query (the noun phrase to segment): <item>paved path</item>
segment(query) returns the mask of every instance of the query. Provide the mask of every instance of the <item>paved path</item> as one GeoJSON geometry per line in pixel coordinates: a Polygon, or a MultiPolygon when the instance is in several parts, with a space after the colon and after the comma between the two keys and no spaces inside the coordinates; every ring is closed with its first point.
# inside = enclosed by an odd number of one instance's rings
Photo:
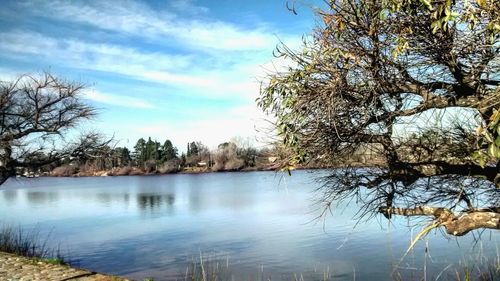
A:
{"type": "Polygon", "coordinates": [[[0,253],[0,281],[128,281],[122,278],[88,271],[83,269],[77,269],[67,266],[50,264],[45,262],[38,261],[31,259],[1,252],[0,253]]]}

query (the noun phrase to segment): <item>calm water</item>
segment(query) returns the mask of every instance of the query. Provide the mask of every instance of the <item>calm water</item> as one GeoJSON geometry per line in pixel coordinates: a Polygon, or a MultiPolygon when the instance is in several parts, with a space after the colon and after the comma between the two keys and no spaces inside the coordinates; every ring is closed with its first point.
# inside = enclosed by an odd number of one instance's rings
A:
{"type": "MultiPolygon", "coordinates": [[[[276,280],[288,280],[296,274],[310,280],[320,280],[327,271],[336,280],[389,280],[393,266],[403,255],[410,242],[410,237],[422,229],[420,224],[412,230],[404,218],[390,223],[381,218],[358,224],[351,218],[356,210],[354,202],[349,207],[341,206],[326,222],[314,220],[318,212],[312,203],[313,191],[317,185],[313,179],[323,172],[299,171],[290,177],[272,172],[226,173],[137,177],[11,179],[0,188],[0,222],[29,228],[34,227],[50,234],[50,244],[61,248],[78,266],[98,271],[121,275],[140,280],[150,276],[160,280],[182,280],[188,264],[201,255],[212,260],[220,259],[229,264],[229,270],[237,280],[260,280],[262,276],[276,280]]],[[[398,271],[405,276],[422,277],[425,263],[428,276],[435,276],[449,264],[466,261],[475,256],[497,256],[500,237],[499,232],[483,231],[480,243],[474,245],[472,235],[456,239],[450,239],[439,232],[433,233],[403,260],[398,271]],[[430,254],[424,255],[426,243],[430,254]]]]}

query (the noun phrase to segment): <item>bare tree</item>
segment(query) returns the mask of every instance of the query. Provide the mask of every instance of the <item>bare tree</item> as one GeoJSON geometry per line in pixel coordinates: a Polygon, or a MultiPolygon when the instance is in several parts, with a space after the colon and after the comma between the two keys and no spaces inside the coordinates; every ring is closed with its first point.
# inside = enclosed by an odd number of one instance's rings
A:
{"type": "Polygon", "coordinates": [[[333,170],[330,176],[324,179],[319,200],[326,210],[339,201],[355,198],[364,205],[358,215],[370,217],[378,212],[389,218],[394,215],[431,217],[436,225],[443,226],[450,235],[463,235],[472,230],[481,228],[500,229],[500,112],[500,54],[500,15],[500,1],[434,1],[366,0],[358,1],[325,1],[327,9],[317,11],[320,23],[312,38],[304,41],[304,49],[298,52],[279,45],[276,54],[291,61],[289,70],[271,74],[263,84],[259,104],[264,111],[274,115],[278,131],[286,145],[294,149],[295,155],[286,166],[317,159],[327,160],[333,163],[338,159],[345,159],[362,148],[371,147],[384,159],[383,164],[366,169],[348,167],[333,170]],[[452,123],[445,111],[462,115],[452,123]],[[438,126],[433,126],[432,117],[442,122],[438,126]],[[471,113],[475,114],[473,119],[466,117],[471,113]]]}
{"type": "Polygon", "coordinates": [[[48,73],[44,73],[40,75],[22,75],[13,81],[0,81],[0,184],[4,182],[10,177],[16,175],[18,169],[28,168],[35,169],[55,162],[65,157],[69,157],[85,159],[94,155],[102,148],[109,144],[110,140],[105,140],[100,134],[92,132],[76,136],[70,130],[76,128],[82,121],[95,117],[96,111],[82,100],[82,92],[85,87],[81,84],[64,81],[48,73]]]}

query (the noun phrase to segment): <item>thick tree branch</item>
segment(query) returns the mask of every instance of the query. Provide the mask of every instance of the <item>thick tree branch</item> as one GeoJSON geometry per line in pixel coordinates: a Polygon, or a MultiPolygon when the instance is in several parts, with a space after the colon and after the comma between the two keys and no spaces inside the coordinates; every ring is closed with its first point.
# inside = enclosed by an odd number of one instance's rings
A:
{"type": "Polygon", "coordinates": [[[410,208],[380,207],[378,212],[385,214],[408,216],[428,216],[433,217],[437,221],[446,229],[447,233],[456,236],[462,236],[473,230],[482,228],[493,229],[500,229],[500,214],[497,207],[490,209],[478,210],[464,213],[457,215],[448,209],[444,208],[438,208],[426,206],[420,206],[422,207],[410,208]]]}

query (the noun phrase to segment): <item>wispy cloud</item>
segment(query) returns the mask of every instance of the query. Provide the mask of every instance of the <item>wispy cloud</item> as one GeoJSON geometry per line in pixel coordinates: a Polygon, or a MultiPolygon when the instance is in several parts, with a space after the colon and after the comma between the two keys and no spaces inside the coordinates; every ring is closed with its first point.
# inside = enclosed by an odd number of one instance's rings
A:
{"type": "MultiPolygon", "coordinates": [[[[198,20],[182,18],[168,11],[155,11],[145,4],[132,1],[121,1],[119,6],[115,2],[103,1],[80,3],[72,1],[40,1],[36,0],[24,3],[37,15],[67,22],[74,22],[93,26],[97,28],[130,35],[165,41],[172,40],[179,44],[200,50],[224,50],[228,51],[257,50],[273,46],[276,42],[276,36],[263,26],[251,29],[245,29],[230,23],[216,20],[198,20]]],[[[179,9],[186,9],[202,11],[208,11],[201,7],[195,6],[189,1],[177,1],[172,4],[179,9]]]]}
{"type": "Polygon", "coordinates": [[[17,56],[25,60],[31,60],[34,55],[38,59],[43,58],[51,63],[68,67],[92,70],[113,73],[127,76],[135,79],[160,83],[184,89],[189,88],[192,94],[216,97],[230,96],[253,97],[258,89],[258,84],[255,77],[259,59],[234,63],[227,66],[223,64],[217,67],[210,65],[196,64],[193,57],[189,55],[172,55],[156,52],[146,52],[136,49],[117,45],[93,43],[74,39],[61,39],[50,37],[38,33],[15,30],[11,32],[0,33],[1,38],[5,39],[0,45],[0,50],[6,56],[13,57],[17,56]],[[30,42],[29,46],[25,48],[26,42],[30,42]]]}
{"type": "MultiPolygon", "coordinates": [[[[129,132],[135,136],[131,139],[137,139],[141,136],[150,136],[153,138],[162,139],[170,135],[175,138],[174,145],[182,149],[187,142],[196,141],[201,141],[211,148],[216,148],[219,144],[227,141],[235,137],[249,138],[253,141],[262,142],[262,136],[258,139],[256,139],[257,130],[256,123],[265,117],[260,110],[253,105],[247,105],[227,110],[223,110],[213,114],[208,118],[199,118],[196,120],[182,120],[176,123],[162,122],[151,122],[142,126],[134,126],[134,132],[129,132]]],[[[119,131],[116,136],[121,137],[119,131]]]]}
{"type": "Polygon", "coordinates": [[[169,5],[178,11],[185,13],[191,14],[195,15],[206,14],[210,11],[207,7],[205,7],[197,5],[192,1],[194,0],[170,0],[169,5]]]}
{"type": "Polygon", "coordinates": [[[145,100],[137,98],[120,95],[120,96],[109,94],[104,93],[94,90],[85,92],[85,98],[101,103],[117,106],[130,108],[145,109],[152,109],[157,108],[153,104],[145,100]]]}
{"type": "Polygon", "coordinates": [[[127,65],[134,67],[143,65],[161,70],[182,69],[190,65],[191,56],[183,55],[168,55],[164,53],[156,52],[142,52],[136,49],[117,45],[98,43],[92,43],[85,41],[73,39],[62,39],[48,36],[34,32],[19,30],[12,30],[14,31],[0,33],[3,40],[0,44],[0,48],[4,53],[14,54],[35,55],[57,60],[56,62],[66,62],[76,67],[86,67],[98,70],[109,71],[117,71],[127,65]]]}
{"type": "MultiPolygon", "coordinates": [[[[123,138],[133,138],[150,134],[159,138],[174,131],[178,143],[193,141],[195,137],[212,146],[236,136],[254,136],[256,119],[265,118],[255,106],[255,98],[259,95],[260,80],[265,78],[267,73],[285,69],[289,61],[277,58],[271,63],[273,49],[280,39],[293,46],[300,41],[300,34],[293,36],[273,33],[281,31],[264,22],[245,23],[229,18],[212,18],[215,14],[208,8],[199,6],[193,0],[175,0],[153,3],[125,0],[117,2],[102,1],[25,0],[12,4],[23,17],[30,18],[23,24],[0,24],[0,61],[5,62],[3,71],[0,67],[0,76],[5,76],[11,69],[32,71],[54,67],[56,72],[62,70],[70,77],[90,74],[96,83],[95,90],[86,93],[86,99],[105,105],[108,110],[102,112],[103,130],[113,130],[117,133],[123,132],[123,138]],[[143,110],[134,118],[118,108],[155,109],[149,111],[143,110]],[[237,106],[233,111],[227,108],[237,106]]],[[[18,18],[10,17],[12,23],[18,18]]]]}

